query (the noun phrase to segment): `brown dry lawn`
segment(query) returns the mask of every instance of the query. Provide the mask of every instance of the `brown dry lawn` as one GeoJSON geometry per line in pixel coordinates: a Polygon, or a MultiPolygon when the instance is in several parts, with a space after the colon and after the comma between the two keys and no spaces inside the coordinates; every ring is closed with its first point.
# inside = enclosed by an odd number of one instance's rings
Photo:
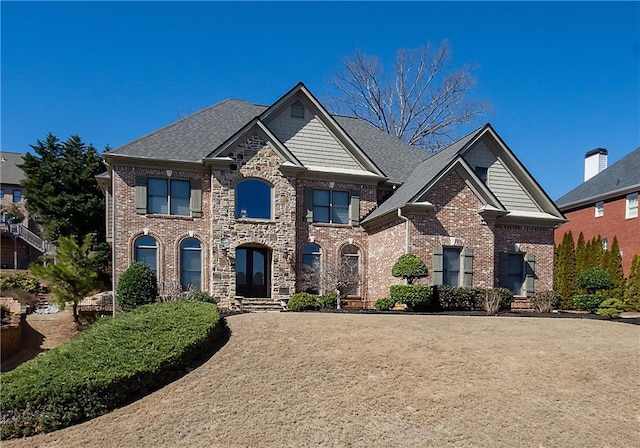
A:
{"type": "Polygon", "coordinates": [[[470,447],[640,447],[640,327],[623,323],[578,319],[295,313],[236,315],[226,319],[232,332],[229,342],[199,368],[146,398],[94,420],[53,433],[2,443],[2,448],[32,447],[304,447],[308,446],[399,447],[424,446],[470,447]]]}

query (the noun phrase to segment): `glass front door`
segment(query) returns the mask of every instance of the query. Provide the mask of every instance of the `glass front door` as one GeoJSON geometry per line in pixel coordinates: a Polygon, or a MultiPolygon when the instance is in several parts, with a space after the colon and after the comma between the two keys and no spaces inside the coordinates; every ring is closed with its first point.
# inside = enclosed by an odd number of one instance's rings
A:
{"type": "Polygon", "coordinates": [[[260,248],[238,248],[236,251],[236,262],[235,266],[236,274],[236,294],[240,296],[252,298],[266,298],[270,297],[269,279],[270,279],[269,262],[269,250],[260,248]]]}

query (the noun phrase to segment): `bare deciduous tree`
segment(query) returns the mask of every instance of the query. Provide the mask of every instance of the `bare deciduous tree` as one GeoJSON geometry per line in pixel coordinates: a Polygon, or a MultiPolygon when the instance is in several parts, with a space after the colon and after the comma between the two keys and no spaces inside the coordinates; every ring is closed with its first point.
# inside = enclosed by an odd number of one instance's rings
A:
{"type": "Polygon", "coordinates": [[[301,275],[300,285],[302,290],[316,294],[321,293],[325,294],[334,293],[338,294],[338,301],[350,294],[356,293],[362,282],[358,267],[357,269],[348,257],[341,257],[340,260],[332,263],[324,263],[321,267],[319,263],[303,266],[301,275]]]}
{"type": "Polygon", "coordinates": [[[340,93],[339,97],[333,98],[332,103],[337,112],[350,114],[364,120],[412,145],[420,146],[432,152],[453,140],[457,126],[472,122],[474,118],[487,111],[487,103],[468,100],[464,95],[475,86],[475,80],[471,75],[471,68],[467,65],[456,71],[449,66],[450,52],[448,44],[445,40],[435,52],[428,43],[418,49],[399,49],[392,73],[385,72],[377,57],[367,55],[359,51],[345,60],[342,67],[331,81],[340,93]]]}

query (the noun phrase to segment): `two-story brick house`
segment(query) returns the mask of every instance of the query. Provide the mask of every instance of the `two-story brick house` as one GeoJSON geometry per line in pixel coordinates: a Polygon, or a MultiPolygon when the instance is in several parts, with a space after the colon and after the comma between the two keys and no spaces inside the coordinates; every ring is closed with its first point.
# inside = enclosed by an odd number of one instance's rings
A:
{"type": "Polygon", "coordinates": [[[107,235],[114,248],[114,281],[135,260],[147,262],[157,273],[161,289],[202,288],[221,300],[223,307],[252,298],[270,299],[276,304],[304,288],[300,274],[312,264],[323,269],[345,262],[362,281],[349,290],[352,305],[371,307],[376,299],[387,295],[389,285],[400,281],[391,276],[391,267],[399,256],[410,251],[419,255],[427,262],[430,283],[511,288],[517,295],[528,296],[536,289],[551,289],[552,283],[554,226],[565,221],[562,214],[489,124],[485,125],[435,155],[410,146],[359,119],[329,114],[301,82],[270,106],[260,106],[237,100],[226,100],[103,155],[109,171],[98,178],[107,198],[107,235]]]}
{"type": "Polygon", "coordinates": [[[634,255],[640,253],[640,217],[638,211],[638,199],[640,192],[640,148],[635,149],[612,165],[607,167],[608,152],[602,148],[597,148],[586,153],[585,158],[585,175],[584,182],[564,195],[555,202],[570,221],[555,230],[555,243],[560,244],[565,233],[571,231],[576,242],[581,232],[588,240],[601,235],[605,248],[609,247],[616,236],[622,255],[622,263],[625,274],[629,273],[634,255]]]}

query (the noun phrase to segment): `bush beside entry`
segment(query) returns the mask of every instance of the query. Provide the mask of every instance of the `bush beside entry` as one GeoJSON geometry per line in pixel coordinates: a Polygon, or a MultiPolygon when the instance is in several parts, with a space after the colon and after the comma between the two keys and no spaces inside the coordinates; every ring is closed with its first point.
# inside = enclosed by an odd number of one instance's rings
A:
{"type": "Polygon", "coordinates": [[[142,305],[154,303],[158,294],[157,281],[156,276],[149,266],[143,263],[135,262],[120,276],[117,287],[116,296],[118,305],[122,311],[130,311],[142,305]]]}

